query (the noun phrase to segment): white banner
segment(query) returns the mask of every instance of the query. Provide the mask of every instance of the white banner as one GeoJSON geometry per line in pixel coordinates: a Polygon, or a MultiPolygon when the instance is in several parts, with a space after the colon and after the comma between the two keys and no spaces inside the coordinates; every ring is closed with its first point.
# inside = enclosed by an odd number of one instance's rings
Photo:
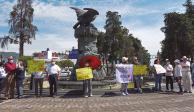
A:
{"type": "Polygon", "coordinates": [[[133,65],[131,64],[116,64],[116,80],[120,83],[129,83],[129,81],[132,81],[133,77],[133,65]]]}
{"type": "Polygon", "coordinates": [[[159,64],[154,64],[155,69],[157,74],[159,74],[166,73],[166,69],[162,66],[159,64]]]}

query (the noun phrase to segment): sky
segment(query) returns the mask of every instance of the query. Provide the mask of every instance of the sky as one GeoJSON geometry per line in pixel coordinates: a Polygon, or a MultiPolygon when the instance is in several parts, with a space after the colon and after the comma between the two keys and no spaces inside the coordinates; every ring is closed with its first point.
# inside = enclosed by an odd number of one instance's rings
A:
{"type": "MultiPolygon", "coordinates": [[[[38,31],[36,34],[36,40],[33,40],[31,45],[25,45],[24,54],[27,55],[32,55],[32,53],[42,51],[47,49],[45,48],[50,48],[50,50],[58,52],[65,52],[65,50],[69,50],[73,47],[77,48],[77,41],[74,36],[74,31],[73,26],[77,21],[76,15],[74,11],[68,7],[87,8],[93,8],[100,12],[96,19],[93,23],[97,27],[99,31],[105,31],[103,27],[104,27],[106,19],[106,11],[117,11],[121,16],[122,26],[128,28],[130,33],[134,35],[137,38],[141,40],[143,46],[147,49],[149,53],[153,55],[157,53],[161,48],[160,42],[165,38],[164,33],[161,32],[160,28],[164,26],[164,14],[171,12],[178,12],[182,13],[185,12],[185,7],[182,7],[186,0],[33,0],[34,15],[34,19],[33,24],[38,27],[38,31]]],[[[17,0],[0,0],[0,37],[8,35],[9,27],[8,23],[9,17],[9,13],[12,9],[12,7],[16,4],[17,0]]],[[[18,52],[18,45],[10,45],[9,47],[4,49],[0,49],[0,51],[11,51],[18,52]]]]}

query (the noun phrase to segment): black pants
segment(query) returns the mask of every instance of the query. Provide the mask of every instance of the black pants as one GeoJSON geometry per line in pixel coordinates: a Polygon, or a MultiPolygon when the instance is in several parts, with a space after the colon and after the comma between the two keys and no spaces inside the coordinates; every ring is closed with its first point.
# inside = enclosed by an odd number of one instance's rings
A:
{"type": "Polygon", "coordinates": [[[42,92],[43,84],[43,78],[34,78],[35,88],[35,95],[38,96],[38,86],[39,88],[40,96],[42,96],[42,92]]]}
{"type": "Polygon", "coordinates": [[[173,76],[166,76],[166,89],[169,90],[169,83],[172,91],[173,89],[173,76]]]}
{"type": "Polygon", "coordinates": [[[4,89],[5,85],[5,82],[6,78],[0,78],[0,92],[4,89]]]}
{"type": "Polygon", "coordinates": [[[179,92],[183,92],[182,86],[181,81],[182,83],[182,77],[178,76],[180,77],[177,77],[175,78],[179,88],[179,92]]]}
{"type": "Polygon", "coordinates": [[[50,91],[50,96],[57,95],[57,74],[51,74],[53,75],[49,75],[49,79],[50,91]],[[54,92],[53,90],[54,87],[54,92]]]}

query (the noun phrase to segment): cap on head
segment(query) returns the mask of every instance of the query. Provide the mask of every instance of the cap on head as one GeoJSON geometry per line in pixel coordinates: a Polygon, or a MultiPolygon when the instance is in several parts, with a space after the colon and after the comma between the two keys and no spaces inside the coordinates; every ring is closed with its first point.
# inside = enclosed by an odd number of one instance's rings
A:
{"type": "Polygon", "coordinates": [[[128,60],[128,58],[126,57],[122,57],[122,62],[127,62],[128,60]]]}
{"type": "Polygon", "coordinates": [[[183,56],[182,59],[187,59],[187,57],[185,56],[183,56]]]}
{"type": "Polygon", "coordinates": [[[177,63],[180,63],[180,60],[177,59],[173,62],[177,63]]]}
{"type": "Polygon", "coordinates": [[[170,59],[165,59],[166,62],[170,61],[168,60],[170,59]]]}

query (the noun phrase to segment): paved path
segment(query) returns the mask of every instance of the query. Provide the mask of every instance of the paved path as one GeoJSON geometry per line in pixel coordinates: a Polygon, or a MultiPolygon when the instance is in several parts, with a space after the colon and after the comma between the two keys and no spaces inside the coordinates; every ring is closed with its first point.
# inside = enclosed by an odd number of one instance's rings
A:
{"type": "Polygon", "coordinates": [[[35,98],[31,97],[22,99],[18,99],[8,100],[2,103],[0,103],[0,112],[194,112],[194,94],[189,94],[179,95],[175,93],[171,94],[157,93],[146,93],[142,94],[131,94],[128,96],[121,96],[103,97],[99,95],[94,95],[96,96],[88,98],[74,97],[68,96],[70,97],[59,97],[53,98],[49,97],[35,98]]]}

